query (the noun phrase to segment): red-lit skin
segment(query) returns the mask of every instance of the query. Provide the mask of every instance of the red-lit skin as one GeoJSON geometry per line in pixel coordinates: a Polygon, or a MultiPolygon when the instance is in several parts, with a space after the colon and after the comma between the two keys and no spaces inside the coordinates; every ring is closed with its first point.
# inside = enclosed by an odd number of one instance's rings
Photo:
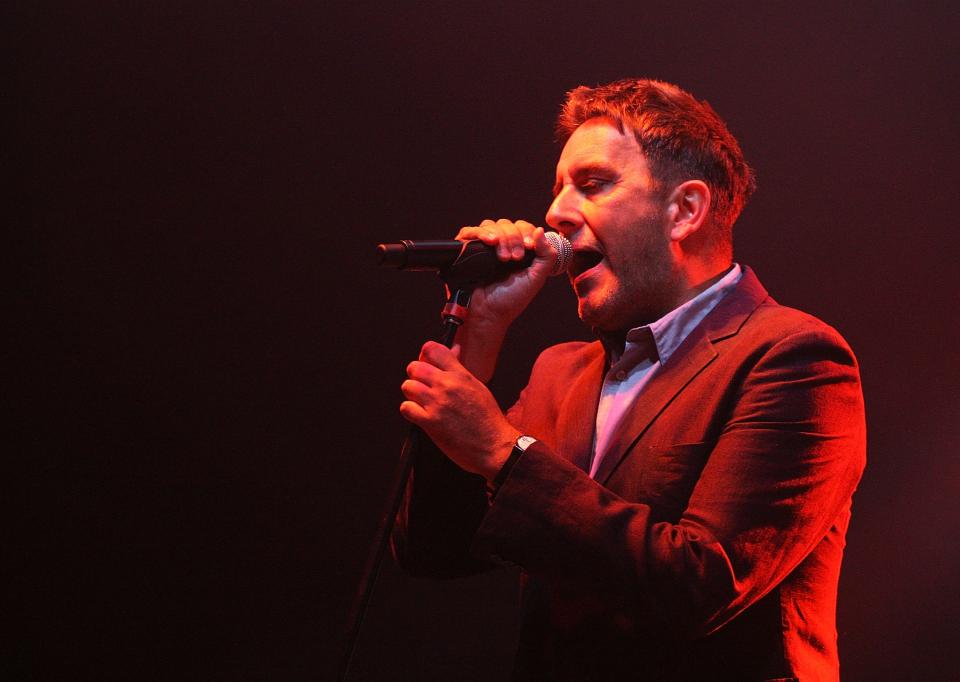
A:
{"type": "MultiPolygon", "coordinates": [[[[575,252],[598,251],[604,258],[588,270],[569,274],[582,320],[591,326],[614,334],[654,320],[698,293],[728,266],[730,262],[707,251],[697,233],[709,214],[710,191],[701,180],[684,181],[666,192],[659,192],[638,144],[630,130],[623,133],[607,118],[589,119],[570,136],[558,161],[555,194],[545,222],[572,241],[575,252]]],[[[483,381],[490,380],[507,328],[537,294],[548,277],[553,253],[540,228],[527,222],[500,220],[460,229],[457,239],[479,239],[497,247],[501,260],[521,259],[525,245],[533,245],[538,256],[533,265],[504,281],[475,291],[469,317],[453,350],[431,341],[423,346],[419,359],[408,366],[408,379],[400,387],[406,399],[400,406],[401,415],[424,429],[442,451],[464,470],[494,479],[521,433],[507,421],[483,381]]]]}

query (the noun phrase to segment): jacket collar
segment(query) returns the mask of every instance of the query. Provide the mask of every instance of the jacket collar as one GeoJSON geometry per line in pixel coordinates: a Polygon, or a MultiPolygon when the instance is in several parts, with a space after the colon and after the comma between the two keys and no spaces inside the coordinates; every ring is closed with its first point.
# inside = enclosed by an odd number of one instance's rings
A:
{"type": "MultiPolygon", "coordinates": [[[[769,295],[750,268],[744,266],[740,281],[688,336],[645,387],[641,398],[617,428],[594,479],[602,484],[606,482],[655,419],[686,386],[719,355],[714,342],[737,334],[753,312],[769,295]]],[[[594,420],[600,387],[596,379],[597,373],[589,371],[593,392],[591,396],[593,409],[588,414],[594,420]]],[[[595,426],[592,422],[586,432],[592,436],[595,426]]],[[[602,383],[602,364],[597,369],[602,383]]],[[[586,453],[592,449],[588,441],[586,453]]]]}

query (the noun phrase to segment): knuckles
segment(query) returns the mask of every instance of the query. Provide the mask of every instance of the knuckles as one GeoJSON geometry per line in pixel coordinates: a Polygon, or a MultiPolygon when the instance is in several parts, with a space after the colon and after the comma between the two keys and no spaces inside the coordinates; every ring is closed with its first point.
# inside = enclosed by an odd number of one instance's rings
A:
{"type": "Polygon", "coordinates": [[[504,238],[510,239],[519,236],[530,234],[537,228],[527,220],[513,220],[505,218],[495,220],[485,219],[475,226],[462,226],[457,234],[457,239],[469,239],[478,238],[488,241],[487,237],[492,233],[494,238],[489,241],[494,242],[504,238]]]}

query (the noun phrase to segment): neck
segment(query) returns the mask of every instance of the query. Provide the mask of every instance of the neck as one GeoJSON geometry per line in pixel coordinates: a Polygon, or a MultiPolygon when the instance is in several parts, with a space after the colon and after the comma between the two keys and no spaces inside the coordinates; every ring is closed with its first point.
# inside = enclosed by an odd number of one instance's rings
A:
{"type": "Polygon", "coordinates": [[[715,284],[727,274],[729,273],[733,266],[733,262],[728,262],[707,268],[702,268],[699,272],[693,273],[687,279],[688,285],[681,295],[679,300],[673,307],[675,308],[692,299],[715,284]]]}
{"type": "Polygon", "coordinates": [[[672,295],[666,297],[661,305],[638,318],[633,320],[624,328],[608,330],[600,329],[594,329],[594,333],[606,342],[622,349],[628,332],[632,329],[652,323],[705,291],[722,279],[733,267],[733,262],[727,262],[696,268],[677,269],[672,295]]]}

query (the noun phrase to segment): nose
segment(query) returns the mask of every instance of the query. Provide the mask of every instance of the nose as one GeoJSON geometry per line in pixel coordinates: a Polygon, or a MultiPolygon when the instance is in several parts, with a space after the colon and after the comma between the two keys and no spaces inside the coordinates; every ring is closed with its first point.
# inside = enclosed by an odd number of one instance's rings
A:
{"type": "Polygon", "coordinates": [[[579,204],[576,189],[569,185],[562,188],[556,196],[548,209],[545,219],[548,225],[562,234],[568,237],[582,226],[583,219],[579,209],[579,204]]]}

